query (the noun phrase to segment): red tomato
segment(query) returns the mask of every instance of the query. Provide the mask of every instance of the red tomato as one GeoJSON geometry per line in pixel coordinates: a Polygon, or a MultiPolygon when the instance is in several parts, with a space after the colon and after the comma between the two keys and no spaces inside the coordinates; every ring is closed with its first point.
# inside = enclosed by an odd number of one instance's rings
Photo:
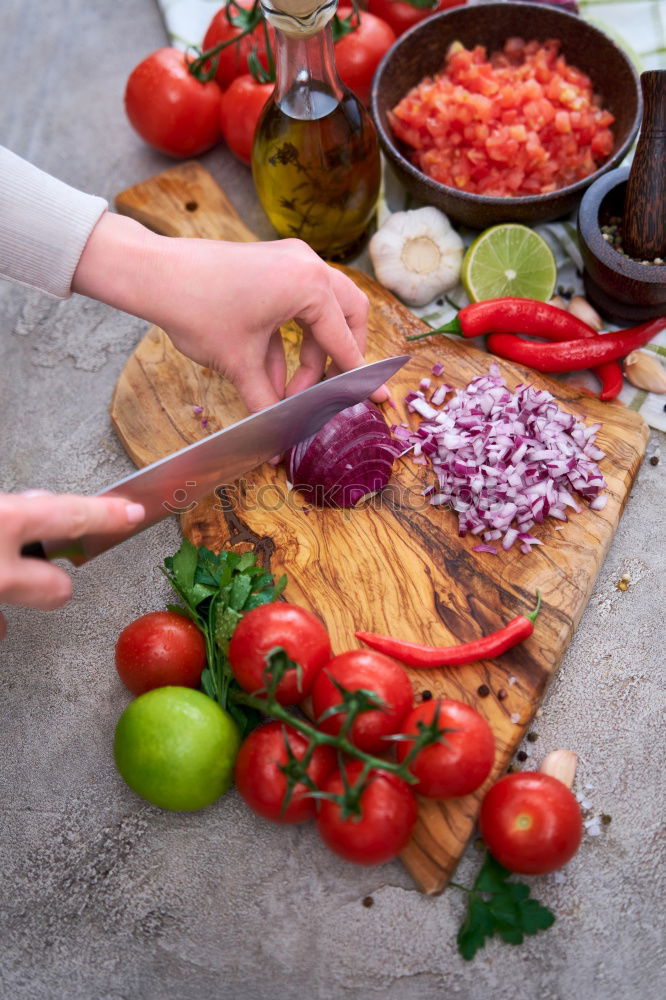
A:
{"type": "Polygon", "coordinates": [[[138,695],[158,687],[173,685],[197,688],[206,662],[206,649],[203,635],[192,621],[175,612],[160,611],[146,614],[128,625],[119,635],[115,648],[115,664],[121,680],[132,693],[138,695]]]}
{"type": "MultiPolygon", "coordinates": [[[[486,720],[474,709],[466,704],[449,699],[441,698],[421,703],[404,719],[401,731],[406,734],[417,734],[419,721],[425,724],[431,723],[439,706],[439,727],[455,730],[442,736],[440,741],[422,750],[408,768],[420,782],[414,787],[418,793],[433,798],[449,798],[469,794],[479,787],[488,776],[494,763],[495,746],[492,733],[486,720]]],[[[397,743],[398,760],[402,762],[409,752],[413,743],[407,741],[397,743]]]]}
{"type": "Polygon", "coordinates": [[[371,691],[380,697],[386,707],[380,710],[369,710],[359,714],[353,723],[349,735],[350,741],[359,748],[369,753],[377,753],[388,750],[392,744],[384,738],[400,731],[402,720],[412,707],[413,695],[411,684],[407,675],[399,663],[383,654],[370,650],[355,650],[339,655],[331,660],[316,678],[312,694],[313,711],[319,729],[331,735],[338,735],[345,720],[345,713],[337,713],[320,722],[322,715],[333,707],[342,703],[342,697],[334,685],[333,680],[350,691],[362,689],[371,691]]]}
{"type": "MultiPolygon", "coordinates": [[[[308,739],[294,728],[278,721],[273,721],[252,731],[241,746],[235,765],[235,784],[241,796],[252,810],[266,819],[280,823],[299,823],[315,817],[317,809],[316,800],[310,797],[308,787],[303,783],[296,784],[286,809],[282,806],[287,787],[286,775],[280,770],[280,765],[286,765],[288,761],[285,737],[294,756],[301,761],[308,746],[308,739]]],[[[336,768],[337,758],[335,750],[328,746],[318,746],[314,750],[306,772],[318,789],[336,768]]]]}
{"type": "Polygon", "coordinates": [[[276,699],[283,705],[296,704],[309,695],[317,674],[330,658],[331,650],[328,633],[320,621],[308,610],[284,602],[276,602],[256,608],[245,615],[236,627],[229,646],[228,657],[234,676],[242,688],[252,694],[266,687],[264,672],[267,666],[267,655],[280,648],[300,668],[288,671],[276,687],[276,699]]]}
{"type": "Polygon", "coordinates": [[[449,8],[465,5],[466,0],[433,0],[433,5],[429,8],[418,8],[400,0],[369,0],[368,5],[369,11],[386,22],[393,30],[398,37],[407,30],[424,19],[449,8]]]}
{"type": "Polygon", "coordinates": [[[259,84],[251,75],[247,74],[236,78],[222,96],[220,107],[220,121],[222,134],[231,151],[243,162],[249,165],[251,161],[252,148],[255,130],[262,111],[274,88],[274,83],[259,84]]]}
{"type": "MultiPolygon", "coordinates": [[[[376,865],[390,860],[406,847],[417,819],[417,805],[415,795],[408,784],[394,775],[379,771],[371,771],[360,797],[361,815],[343,819],[339,803],[327,799],[321,799],[317,823],[320,836],[331,850],[346,860],[359,864],[376,865]]],[[[344,788],[341,772],[337,770],[323,785],[323,791],[336,795],[342,795],[344,788]]],[[[359,779],[363,766],[360,761],[353,761],[345,766],[347,782],[352,785],[359,779]]]]}
{"type": "MultiPolygon", "coordinates": [[[[360,21],[353,31],[336,42],[334,51],[337,70],[342,81],[364,103],[368,103],[371,83],[376,69],[384,54],[393,43],[396,37],[392,28],[378,17],[365,11],[360,10],[360,21]]],[[[341,20],[348,18],[351,13],[351,7],[341,7],[337,13],[341,20]]]]}
{"type": "Polygon", "coordinates": [[[491,854],[510,871],[523,874],[541,874],[550,872],[562,867],[574,856],[581,842],[583,829],[580,807],[573,793],[559,780],[549,775],[536,772],[510,773],[493,785],[483,800],[479,821],[481,833],[491,854]]]}
{"type": "MultiPolygon", "coordinates": [[[[263,15],[257,25],[250,34],[223,49],[219,55],[219,60],[216,72],[216,79],[222,88],[226,89],[236,77],[249,72],[248,56],[256,46],[258,59],[266,70],[268,66],[263,15]]],[[[250,11],[254,5],[254,0],[233,0],[231,5],[227,2],[213,17],[204,38],[202,48],[206,51],[221,42],[233,39],[241,33],[244,27],[231,23],[230,19],[243,19],[243,11],[250,11]]],[[[269,25],[268,29],[273,49],[275,49],[275,36],[273,27],[269,25]]]]}
{"type": "Polygon", "coordinates": [[[135,67],[128,79],[125,92],[125,109],[130,122],[141,138],[157,150],[175,157],[195,156],[209,149],[220,140],[220,88],[216,82],[201,83],[188,71],[187,66],[192,61],[176,48],[163,48],[154,52],[135,67]]]}

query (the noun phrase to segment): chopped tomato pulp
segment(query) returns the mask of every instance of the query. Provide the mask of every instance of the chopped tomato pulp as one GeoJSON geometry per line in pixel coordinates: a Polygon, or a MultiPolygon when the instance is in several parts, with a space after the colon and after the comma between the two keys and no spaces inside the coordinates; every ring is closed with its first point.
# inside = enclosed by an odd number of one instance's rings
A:
{"type": "Polygon", "coordinates": [[[601,107],[600,99],[594,94],[590,78],[560,55],[558,40],[542,42],[513,38],[506,41],[502,51],[488,56],[483,45],[470,50],[456,42],[450,47],[442,73],[424,79],[406,95],[388,115],[395,136],[413,148],[413,163],[430,177],[452,188],[495,197],[526,196],[550,192],[586,177],[611,153],[613,147],[612,114],[601,107]]]}

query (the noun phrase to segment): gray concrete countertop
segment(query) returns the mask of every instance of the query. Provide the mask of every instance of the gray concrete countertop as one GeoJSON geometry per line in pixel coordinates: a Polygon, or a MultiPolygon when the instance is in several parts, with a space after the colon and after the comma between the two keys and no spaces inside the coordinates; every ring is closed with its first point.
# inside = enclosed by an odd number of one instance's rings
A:
{"type": "MultiPolygon", "coordinates": [[[[533,893],[557,913],[556,926],[516,948],[493,941],[469,964],[457,955],[454,940],[465,902],[455,889],[434,900],[420,895],[399,863],[359,870],[328,854],[311,828],[277,829],[253,816],[233,792],[200,814],[172,814],[150,807],[126,788],[114,769],[111,750],[115,722],[129,699],[113,668],[113,645],[120,628],[142,613],[162,607],[168,595],[156,567],[178,544],[177,524],[168,521],[76,572],[74,599],[64,610],[47,614],[10,609],[8,638],[0,647],[0,878],[0,994],[3,1000],[348,1000],[435,1000],[447,995],[471,1000],[658,999],[666,989],[660,910],[664,895],[659,838],[663,801],[664,550],[666,451],[662,435],[652,435],[650,451],[662,443],[661,464],[645,462],[587,609],[537,720],[534,757],[564,745],[580,754],[579,787],[593,816],[612,816],[599,837],[586,837],[578,855],[562,873],[533,880],[533,893]],[[614,586],[624,572],[632,579],[626,593],[614,586]]],[[[122,102],[125,80],[137,61],[166,41],[159,15],[151,0],[3,0],[0,18],[4,42],[0,73],[0,141],[61,179],[112,200],[116,192],[167,167],[170,161],[144,146],[126,123],[122,102]]],[[[146,323],[79,297],[61,303],[2,281],[0,285],[1,487],[12,491],[32,487],[93,492],[132,468],[109,423],[107,409],[113,384],[146,323]]],[[[202,158],[257,234],[272,235],[251,191],[249,172],[220,149],[202,158]]],[[[469,885],[480,860],[472,845],[461,863],[458,878],[469,885]]]]}

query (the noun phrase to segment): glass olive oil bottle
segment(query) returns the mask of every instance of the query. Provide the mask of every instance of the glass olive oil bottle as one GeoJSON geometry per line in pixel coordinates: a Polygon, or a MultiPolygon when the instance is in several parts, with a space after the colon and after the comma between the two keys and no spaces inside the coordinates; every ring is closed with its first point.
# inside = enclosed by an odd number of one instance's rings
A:
{"type": "Polygon", "coordinates": [[[339,80],[335,66],[330,19],[336,11],[337,0],[274,0],[262,0],[263,13],[276,29],[276,88],[258,123],[252,154],[252,169],[257,195],[268,218],[281,236],[302,238],[324,258],[345,258],[359,246],[375,210],[380,184],[380,159],[375,126],[360,102],[339,80]]]}

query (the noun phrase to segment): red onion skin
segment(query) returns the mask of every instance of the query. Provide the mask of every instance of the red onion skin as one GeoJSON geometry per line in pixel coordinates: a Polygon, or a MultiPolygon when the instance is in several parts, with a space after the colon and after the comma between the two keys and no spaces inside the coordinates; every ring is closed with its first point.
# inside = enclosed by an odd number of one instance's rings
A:
{"type": "Polygon", "coordinates": [[[403,448],[395,441],[380,411],[371,403],[366,401],[339,413],[308,441],[292,448],[286,457],[289,480],[310,504],[321,507],[349,508],[355,506],[363,496],[378,491],[388,483],[394,461],[403,448]]]}
{"type": "Polygon", "coordinates": [[[295,482],[297,472],[305,483],[310,482],[313,466],[320,465],[321,461],[330,462],[330,449],[334,449],[335,453],[342,451],[348,442],[358,439],[377,428],[378,432],[382,429],[376,420],[379,415],[382,425],[386,426],[381,416],[361,403],[338,414],[314,435],[310,438],[309,443],[302,455],[297,469],[292,469],[294,477],[291,481],[295,482]]]}

